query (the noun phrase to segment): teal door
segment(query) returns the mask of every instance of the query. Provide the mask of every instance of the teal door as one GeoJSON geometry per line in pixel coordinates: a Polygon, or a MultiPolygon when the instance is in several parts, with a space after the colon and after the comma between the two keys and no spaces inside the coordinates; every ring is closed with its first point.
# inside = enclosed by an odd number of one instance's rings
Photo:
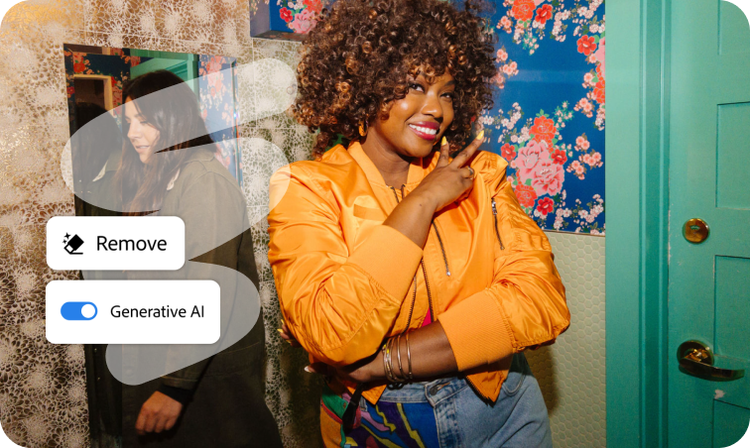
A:
{"type": "MultiPolygon", "coordinates": [[[[750,28],[744,14],[733,4],[718,0],[672,0],[668,18],[670,24],[669,131],[670,184],[668,346],[668,395],[669,447],[680,448],[727,447],[740,439],[747,430],[750,419],[750,28]],[[706,354],[698,350],[692,353],[681,370],[677,350],[685,341],[701,341],[714,353],[713,370],[707,364],[706,354]],[[694,218],[702,219],[710,230],[704,243],[690,243],[685,236],[685,223],[694,218]]],[[[688,234],[701,234],[701,223],[696,221],[688,225],[688,234]]],[[[683,349],[679,357],[691,352],[683,349]]]]}

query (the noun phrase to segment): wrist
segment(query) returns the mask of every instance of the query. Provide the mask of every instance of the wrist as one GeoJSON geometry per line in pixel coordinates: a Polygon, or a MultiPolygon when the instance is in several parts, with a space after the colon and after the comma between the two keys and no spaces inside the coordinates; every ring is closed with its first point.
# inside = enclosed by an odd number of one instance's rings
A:
{"type": "Polygon", "coordinates": [[[434,195],[430,194],[429,191],[421,190],[417,187],[410,195],[406,196],[405,200],[409,199],[417,201],[424,208],[429,211],[430,215],[432,215],[437,211],[438,207],[438,202],[434,195]]]}
{"type": "Polygon", "coordinates": [[[369,374],[370,381],[382,381],[386,379],[385,368],[384,364],[383,353],[380,349],[377,354],[373,360],[369,364],[369,370],[368,374],[369,374]]]}

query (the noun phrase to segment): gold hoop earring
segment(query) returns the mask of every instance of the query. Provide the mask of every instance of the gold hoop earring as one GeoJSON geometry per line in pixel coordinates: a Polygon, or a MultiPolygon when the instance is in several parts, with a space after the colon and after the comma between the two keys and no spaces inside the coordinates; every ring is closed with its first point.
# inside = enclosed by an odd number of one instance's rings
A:
{"type": "Polygon", "coordinates": [[[364,123],[360,123],[358,128],[360,136],[363,137],[365,137],[367,133],[368,130],[366,126],[367,123],[365,121],[364,123]]]}

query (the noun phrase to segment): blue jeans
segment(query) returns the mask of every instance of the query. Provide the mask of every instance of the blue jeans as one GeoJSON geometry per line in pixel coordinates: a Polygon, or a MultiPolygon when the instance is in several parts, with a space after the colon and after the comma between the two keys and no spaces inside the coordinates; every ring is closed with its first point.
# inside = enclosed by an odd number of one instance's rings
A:
{"type": "MultiPolygon", "coordinates": [[[[509,373],[494,404],[488,403],[475,393],[465,378],[443,378],[435,381],[411,383],[397,389],[387,388],[375,406],[364,399],[359,403],[362,414],[362,426],[351,435],[350,442],[342,440],[327,442],[326,446],[355,447],[354,441],[360,446],[424,446],[428,448],[499,448],[552,448],[552,438],[546,406],[538,383],[532,374],[525,356],[521,353],[514,356],[509,373]],[[372,439],[362,445],[363,436],[372,439]],[[387,438],[390,443],[382,443],[387,438]]],[[[329,418],[323,413],[320,418],[329,418]]]]}

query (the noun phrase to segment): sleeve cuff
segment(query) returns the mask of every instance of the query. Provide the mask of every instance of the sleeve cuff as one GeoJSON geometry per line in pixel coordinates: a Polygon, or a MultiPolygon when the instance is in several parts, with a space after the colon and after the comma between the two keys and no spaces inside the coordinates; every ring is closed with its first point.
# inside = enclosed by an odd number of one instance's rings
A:
{"type": "Polygon", "coordinates": [[[465,299],[442,314],[438,318],[448,339],[454,354],[459,371],[463,371],[477,367],[488,365],[513,353],[512,333],[498,307],[496,300],[485,290],[465,299]]]}
{"type": "Polygon", "coordinates": [[[407,237],[397,230],[389,226],[381,225],[374,229],[367,239],[354,252],[349,258],[348,262],[356,265],[366,272],[387,292],[393,297],[400,301],[405,296],[412,283],[415,272],[422,258],[422,249],[407,237]]]}
{"type": "Polygon", "coordinates": [[[162,384],[157,390],[167,396],[180,403],[184,406],[191,400],[193,394],[192,390],[169,386],[162,384]]]}

